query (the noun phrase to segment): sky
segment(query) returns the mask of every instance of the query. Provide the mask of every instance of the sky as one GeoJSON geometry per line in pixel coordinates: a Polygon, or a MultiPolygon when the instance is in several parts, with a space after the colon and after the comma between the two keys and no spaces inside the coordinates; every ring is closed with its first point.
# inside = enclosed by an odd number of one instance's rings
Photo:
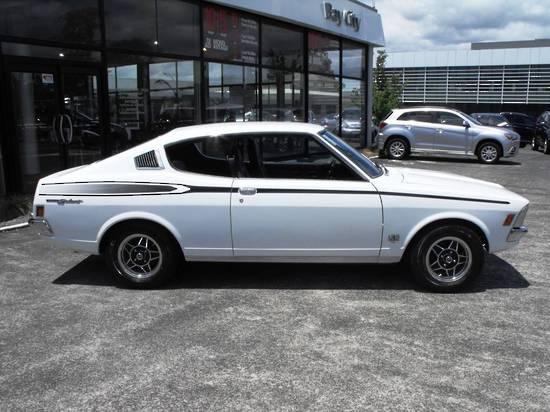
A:
{"type": "Polygon", "coordinates": [[[395,52],[400,51],[433,50],[470,48],[470,42],[514,40],[528,40],[542,38],[550,38],[550,0],[382,0],[375,0],[375,5],[382,17],[386,43],[386,50],[395,52]]]}

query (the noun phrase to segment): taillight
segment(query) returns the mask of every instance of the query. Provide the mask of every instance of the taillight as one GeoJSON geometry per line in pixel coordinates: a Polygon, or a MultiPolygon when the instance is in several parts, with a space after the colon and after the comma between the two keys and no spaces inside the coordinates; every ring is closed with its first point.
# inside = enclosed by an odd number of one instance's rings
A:
{"type": "Polygon", "coordinates": [[[380,122],[379,126],[379,130],[382,130],[386,125],[387,127],[387,123],[383,122],[380,122]]]}

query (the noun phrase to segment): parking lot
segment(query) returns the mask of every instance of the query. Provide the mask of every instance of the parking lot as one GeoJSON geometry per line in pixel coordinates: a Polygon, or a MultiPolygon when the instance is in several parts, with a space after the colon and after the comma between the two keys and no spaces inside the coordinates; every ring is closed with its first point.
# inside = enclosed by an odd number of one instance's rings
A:
{"type": "Polygon", "coordinates": [[[480,165],[474,160],[419,158],[403,161],[383,161],[389,166],[415,167],[458,173],[499,183],[531,200],[527,222],[531,231],[516,249],[489,256],[482,277],[460,294],[435,294],[418,290],[400,266],[255,264],[191,264],[185,267],[180,277],[163,289],[148,291],[123,289],[114,284],[100,258],[52,248],[45,240],[35,238],[25,229],[0,234],[0,401],[2,410],[61,409],[313,410],[387,409],[544,410],[550,405],[550,313],[548,299],[550,291],[548,246],[550,242],[550,156],[524,148],[516,158],[493,165],[480,165]]]}

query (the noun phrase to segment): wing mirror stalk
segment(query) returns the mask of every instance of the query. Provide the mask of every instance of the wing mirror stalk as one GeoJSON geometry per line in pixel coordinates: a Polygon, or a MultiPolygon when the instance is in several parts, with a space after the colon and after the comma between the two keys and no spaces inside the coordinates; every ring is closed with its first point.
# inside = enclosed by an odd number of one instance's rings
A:
{"type": "Polygon", "coordinates": [[[470,128],[470,123],[465,120],[463,121],[463,125],[466,129],[470,128]]]}

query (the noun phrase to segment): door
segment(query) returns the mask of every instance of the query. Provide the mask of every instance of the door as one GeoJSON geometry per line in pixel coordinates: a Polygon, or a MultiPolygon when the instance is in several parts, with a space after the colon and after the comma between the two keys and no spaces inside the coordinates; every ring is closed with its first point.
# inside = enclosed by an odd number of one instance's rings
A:
{"type": "Polygon", "coordinates": [[[382,210],[380,198],[374,186],[360,177],[347,165],[321,144],[313,136],[268,134],[261,136],[248,136],[240,146],[241,152],[238,156],[242,161],[240,177],[235,180],[231,201],[231,214],[234,255],[237,259],[247,260],[247,258],[288,261],[352,261],[363,262],[376,261],[379,255],[382,231],[382,210]]]}
{"type": "Polygon", "coordinates": [[[446,112],[435,112],[435,119],[436,125],[435,134],[434,149],[443,151],[467,153],[466,152],[469,145],[469,129],[464,126],[464,119],[454,113],[446,112]]]}
{"type": "Polygon", "coordinates": [[[21,183],[16,190],[32,194],[38,180],[42,177],[63,169],[92,162],[101,157],[102,139],[98,92],[98,74],[95,68],[79,68],[57,64],[8,64],[7,75],[12,108],[12,123],[10,130],[15,144],[12,150],[18,158],[16,174],[21,183]]]}
{"type": "Polygon", "coordinates": [[[408,121],[406,126],[408,130],[410,130],[414,137],[414,142],[412,142],[412,150],[432,150],[435,136],[435,126],[433,123],[432,113],[427,111],[414,111],[405,113],[406,119],[408,121]]]}

